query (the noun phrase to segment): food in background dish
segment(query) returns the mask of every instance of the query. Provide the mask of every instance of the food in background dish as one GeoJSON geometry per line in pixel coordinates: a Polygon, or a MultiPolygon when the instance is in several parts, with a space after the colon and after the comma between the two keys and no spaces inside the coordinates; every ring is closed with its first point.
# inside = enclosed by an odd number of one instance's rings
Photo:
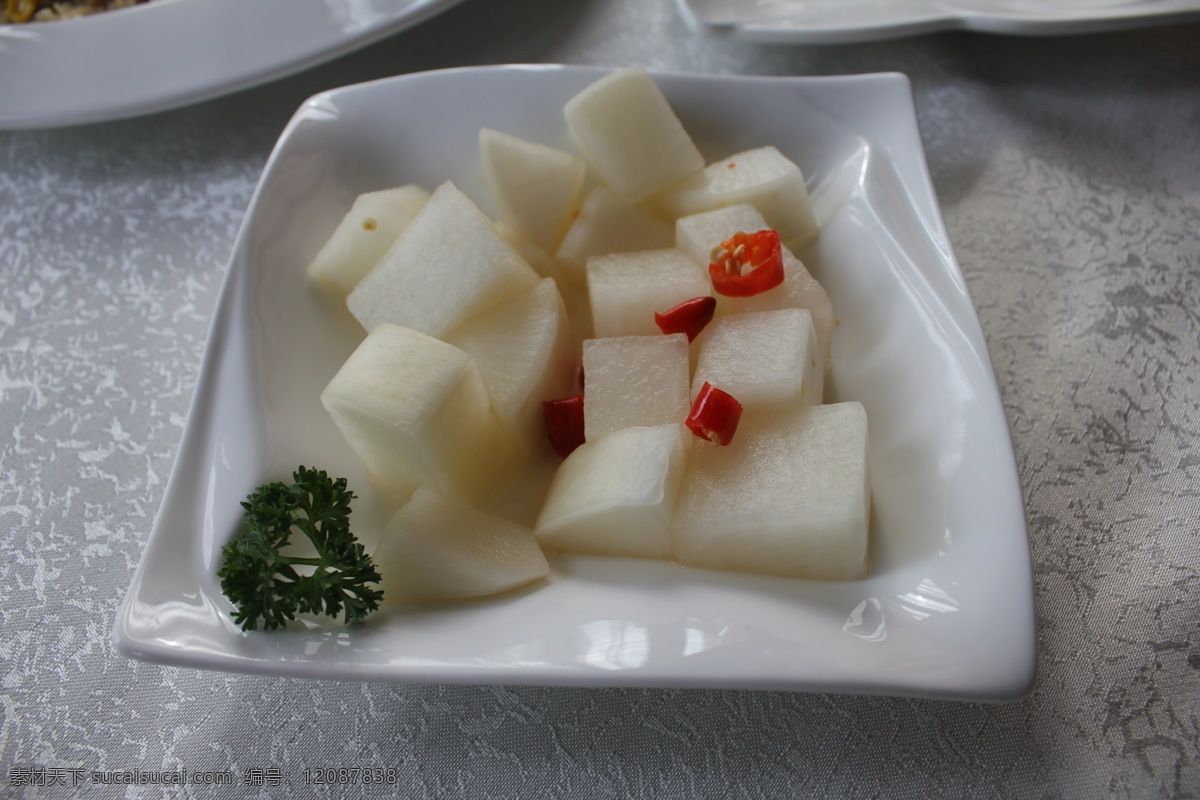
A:
{"type": "Polygon", "coordinates": [[[7,0],[0,8],[0,24],[24,23],[61,20],[80,17],[103,11],[128,7],[147,2],[150,0],[7,0]]]}

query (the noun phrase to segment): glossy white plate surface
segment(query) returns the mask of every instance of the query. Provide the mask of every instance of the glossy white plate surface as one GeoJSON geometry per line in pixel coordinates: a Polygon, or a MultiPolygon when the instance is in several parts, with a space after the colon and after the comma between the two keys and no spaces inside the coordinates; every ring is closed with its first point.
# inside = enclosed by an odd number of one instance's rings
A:
{"type": "Polygon", "coordinates": [[[0,26],[0,129],[48,127],[116,119],[178,107],[279,78],[415,25],[460,0],[155,0],[151,3],[68,20],[0,26]]]}
{"type": "Polygon", "coordinates": [[[1067,35],[1182,22],[1200,18],[1200,0],[717,0],[715,0],[675,0],[681,14],[693,30],[708,35],[749,41],[787,43],[843,43],[893,38],[956,29],[1012,35],[1067,35]]]}
{"type": "Polygon", "coordinates": [[[309,623],[284,632],[243,634],[233,623],[215,576],[221,546],[238,528],[241,498],[262,481],[286,478],[300,462],[346,476],[361,496],[353,521],[363,539],[373,540],[381,518],[361,469],[318,402],[319,393],[363,335],[344,311],[324,302],[307,283],[304,268],[357,193],[413,181],[432,187],[449,178],[488,209],[475,141],[482,125],[551,145],[571,147],[560,112],[564,102],[604,71],[581,67],[517,66],[424,73],[331,91],[306,102],[284,132],[251,202],[222,291],[186,431],[156,524],[116,624],[114,641],[124,654],[165,663],[270,674],[399,681],[605,686],[741,687],[999,700],[1020,696],[1032,683],[1035,659],[1033,595],[1022,499],[1007,424],[978,321],[947,238],[926,170],[908,80],[898,74],[807,79],[659,75],[659,83],[708,159],[771,143],[803,166],[824,232],[804,258],[828,289],[841,322],[835,335],[832,399],[858,399],[866,406],[871,430],[870,463],[874,478],[873,576],[846,583],[809,582],[689,569],[668,562],[556,556],[549,581],[530,590],[483,602],[418,609],[388,609],[361,628],[309,623]]]}

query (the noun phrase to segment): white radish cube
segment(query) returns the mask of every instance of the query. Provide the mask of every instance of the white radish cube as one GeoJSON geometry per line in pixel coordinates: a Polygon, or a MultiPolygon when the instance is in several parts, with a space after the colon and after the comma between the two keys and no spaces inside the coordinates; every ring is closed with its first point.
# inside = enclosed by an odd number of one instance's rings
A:
{"type": "Polygon", "coordinates": [[[581,286],[571,281],[558,281],[558,288],[566,306],[573,334],[573,338],[576,344],[590,338],[594,338],[594,331],[591,318],[590,299],[588,295],[586,284],[581,286]]]}
{"type": "Polygon", "coordinates": [[[401,496],[412,492],[419,484],[428,483],[440,491],[470,499],[480,497],[504,462],[507,452],[482,379],[473,361],[461,349],[406,328],[385,324],[377,326],[356,349],[321,394],[321,401],[350,445],[374,477],[387,489],[401,496]]]}
{"type": "Polygon", "coordinates": [[[831,343],[835,322],[832,304],[826,290],[809,272],[803,263],[785,248],[783,252],[784,282],[776,288],[755,296],[740,298],[718,296],[717,316],[748,313],[787,308],[804,308],[810,312],[821,348],[822,360],[827,368],[830,364],[831,343]]]}
{"type": "Polygon", "coordinates": [[[366,193],[358,196],[333,233],[308,267],[309,274],[323,285],[342,296],[347,295],[378,262],[429,198],[429,192],[421,187],[410,185],[366,193]]]}
{"type": "Polygon", "coordinates": [[[585,438],[589,441],[611,431],[632,427],[647,427],[681,422],[686,418],[689,407],[689,344],[685,334],[622,337],[591,339],[583,342],[585,438]]]}
{"type": "Polygon", "coordinates": [[[798,166],[771,145],[745,151],[713,164],[662,192],[654,201],[669,215],[675,218],[743,203],[750,203],[764,216],[770,228],[777,230],[784,241],[793,246],[801,245],[816,236],[818,229],[803,176],[798,166]]]}
{"type": "Polygon", "coordinates": [[[861,404],[851,402],[803,407],[785,412],[744,415],[732,443],[723,448],[699,442],[694,446],[672,523],[676,558],[685,565],[810,579],[849,580],[864,577],[867,571],[870,495],[867,455],[867,420],[861,404]]]}
{"type": "Polygon", "coordinates": [[[545,545],[568,551],[615,556],[672,558],[671,521],[692,435],[679,423],[648,427],[636,427],[613,431],[581,445],[564,460],[555,474],[535,528],[538,539],[545,545]]]}
{"type": "Polygon", "coordinates": [[[559,279],[561,272],[556,261],[543,249],[525,237],[504,221],[496,221],[493,226],[497,232],[530,266],[540,277],[559,279]]]}
{"type": "MultiPolygon", "coordinates": [[[[824,289],[807,270],[803,263],[784,246],[783,251],[785,280],[781,285],[760,294],[742,298],[728,297],[717,294],[716,317],[789,308],[805,308],[811,313],[821,350],[823,363],[828,367],[834,320],[832,304],[824,289]]],[[[676,221],[676,246],[691,254],[707,268],[712,250],[739,232],[751,233],[770,228],[763,216],[750,204],[740,204],[682,217],[676,221]]]]}
{"type": "Polygon", "coordinates": [[[522,235],[544,250],[551,251],[558,245],[567,227],[571,213],[575,210],[587,167],[581,158],[566,152],[485,128],[480,130],[479,141],[484,176],[502,219],[522,235]]]}
{"type": "Polygon", "coordinates": [[[679,217],[675,224],[675,245],[706,265],[710,262],[713,250],[739,232],[752,233],[771,228],[762,215],[753,205],[742,203],[709,211],[700,212],[679,217]]]}
{"type": "Polygon", "coordinates": [[[447,181],[438,188],[379,263],[346,299],[349,309],[368,332],[383,322],[407,327],[440,338],[467,319],[528,289],[539,279],[536,273],[497,232],[488,218],[460,191],[447,181]]]}
{"type": "Polygon", "coordinates": [[[571,394],[578,361],[573,351],[570,325],[563,302],[553,280],[545,277],[530,290],[468,321],[447,336],[446,341],[460,348],[473,359],[479,370],[499,421],[523,456],[532,455],[546,439],[542,402],[571,394]]]}
{"type": "Polygon", "coordinates": [[[385,601],[435,601],[485,597],[521,587],[546,577],[550,568],[531,529],[481,511],[459,500],[443,496],[423,485],[389,522],[373,555],[379,573],[385,601]]]}
{"type": "Polygon", "coordinates": [[[657,250],[594,256],[588,260],[587,272],[594,333],[596,337],[641,336],[661,333],[653,316],[692,298],[711,295],[711,281],[706,270],[694,259],[682,250],[671,248],[657,250]]]}
{"type": "Polygon", "coordinates": [[[625,202],[636,202],[704,167],[704,159],[666,99],[646,70],[640,67],[632,67],[612,73],[590,85],[565,104],[564,115],[586,158],[609,187],[625,202]]]}
{"type": "Polygon", "coordinates": [[[596,255],[668,248],[673,244],[673,232],[670,224],[647,212],[623,202],[606,186],[598,186],[589,193],[554,255],[565,277],[582,285],[586,280],[585,269],[587,258],[596,255]]]}
{"type": "Polygon", "coordinates": [[[821,404],[823,396],[824,365],[810,312],[804,309],[783,309],[775,311],[727,316],[713,321],[704,331],[692,384],[692,398],[696,396],[705,381],[732,395],[745,409],[802,404],[821,404]]]}

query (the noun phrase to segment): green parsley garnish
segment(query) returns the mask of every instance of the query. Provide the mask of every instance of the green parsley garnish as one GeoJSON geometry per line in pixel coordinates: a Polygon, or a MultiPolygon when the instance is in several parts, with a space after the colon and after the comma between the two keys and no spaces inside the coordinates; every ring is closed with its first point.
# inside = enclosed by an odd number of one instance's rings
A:
{"type": "Polygon", "coordinates": [[[357,623],[378,607],[383,592],[368,586],[381,581],[369,555],[351,532],[349,527],[350,503],[356,496],[348,490],[345,478],[333,479],[324,471],[300,466],[293,474],[294,483],[271,482],[258,487],[242,504],[247,528],[222,548],[222,564],[217,573],[224,593],[237,607],[234,619],[246,631],[257,629],[260,619],[263,629],[281,628],[298,613],[311,612],[335,617],[343,611],[345,623],[357,623]],[[294,529],[303,533],[314,544],[316,557],[300,557],[281,553],[289,545],[294,529]],[[299,571],[295,567],[312,567],[299,571]]]}

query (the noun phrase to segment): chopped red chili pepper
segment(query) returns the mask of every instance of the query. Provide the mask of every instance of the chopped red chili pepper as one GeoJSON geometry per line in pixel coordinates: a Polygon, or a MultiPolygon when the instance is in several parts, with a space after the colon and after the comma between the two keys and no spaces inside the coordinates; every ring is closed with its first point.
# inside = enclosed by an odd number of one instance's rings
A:
{"type": "Polygon", "coordinates": [[[543,402],[543,409],[551,442],[560,457],[565,458],[585,441],[584,414],[584,396],[581,394],[543,402]]]}
{"type": "Polygon", "coordinates": [[[685,333],[690,343],[712,319],[716,308],[716,298],[709,296],[702,296],[687,300],[662,313],[655,312],[654,317],[657,325],[664,334],[685,333]]]}
{"type": "Polygon", "coordinates": [[[732,441],[742,415],[743,407],[734,397],[706,381],[697,395],[685,424],[696,435],[719,446],[726,446],[732,441]]]}
{"type": "Polygon", "coordinates": [[[730,297],[746,297],[755,295],[780,285],[784,280],[782,247],[778,233],[769,229],[750,234],[739,232],[715,248],[708,268],[715,292],[730,297]]]}

